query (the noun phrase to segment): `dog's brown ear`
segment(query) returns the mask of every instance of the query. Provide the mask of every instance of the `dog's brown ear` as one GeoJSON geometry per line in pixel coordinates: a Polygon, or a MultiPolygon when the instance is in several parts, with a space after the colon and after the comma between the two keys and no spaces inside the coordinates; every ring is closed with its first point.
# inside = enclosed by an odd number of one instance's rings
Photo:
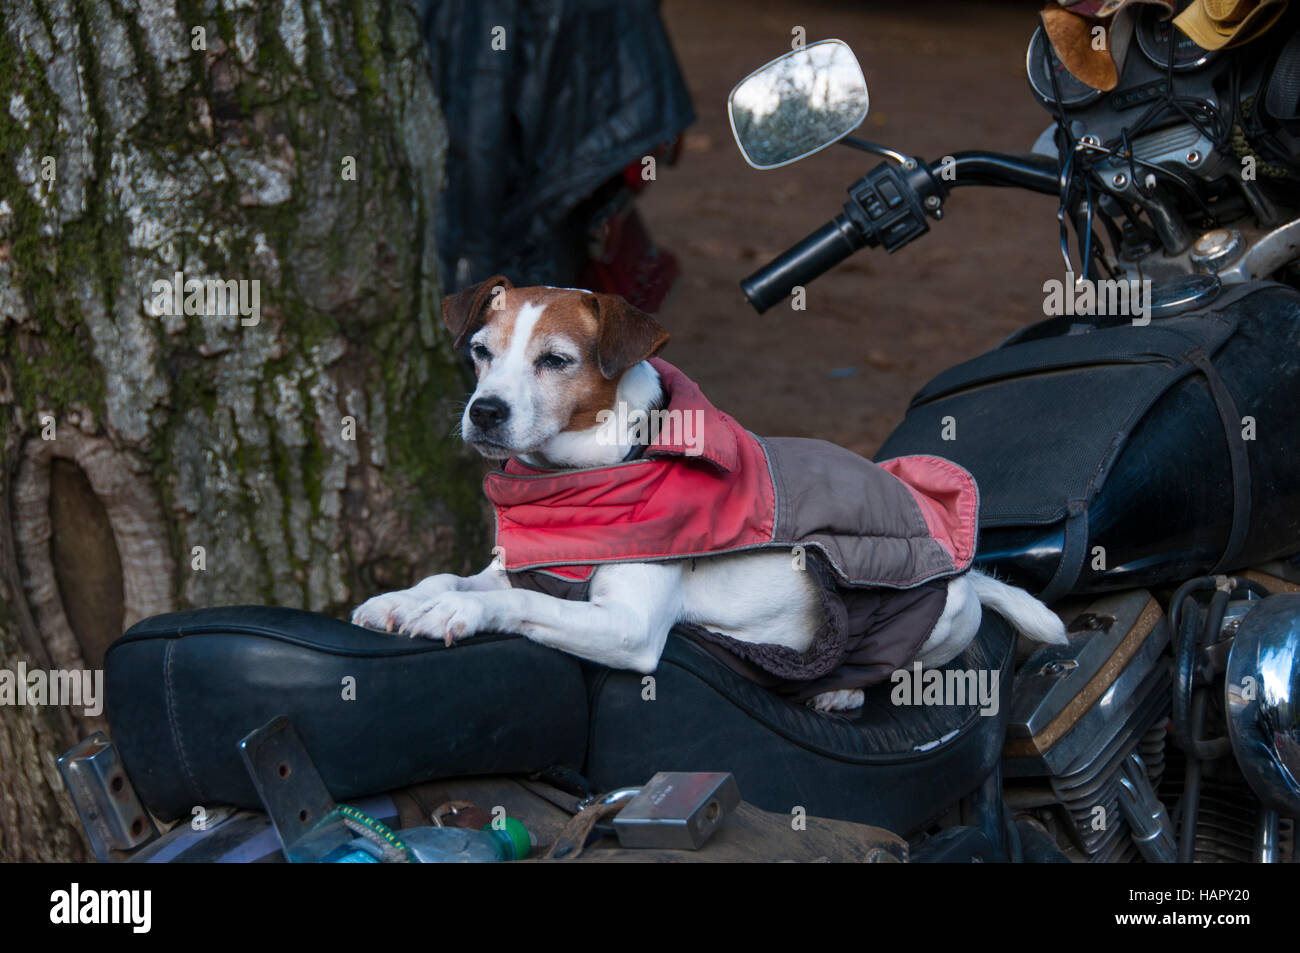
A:
{"type": "Polygon", "coordinates": [[[598,365],[603,377],[609,380],[615,379],[630,367],[658,353],[668,342],[670,333],[651,316],[615,295],[593,293],[585,296],[583,300],[597,318],[599,325],[597,344],[598,365]]]}
{"type": "Polygon", "coordinates": [[[482,282],[450,295],[445,296],[442,301],[442,311],[444,322],[453,336],[454,347],[459,349],[465,342],[483,323],[486,311],[497,299],[504,305],[504,300],[496,297],[506,290],[514,287],[506,276],[496,275],[482,282]]]}

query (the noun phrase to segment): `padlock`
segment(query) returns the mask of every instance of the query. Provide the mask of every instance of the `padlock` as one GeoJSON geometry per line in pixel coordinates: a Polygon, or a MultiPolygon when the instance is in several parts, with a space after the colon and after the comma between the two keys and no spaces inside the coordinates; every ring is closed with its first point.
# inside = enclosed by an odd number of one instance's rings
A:
{"type": "Polygon", "coordinates": [[[623,848],[696,849],[703,846],[740,802],[738,787],[732,773],[694,772],[659,772],[639,791],[613,819],[613,827],[623,848]]]}

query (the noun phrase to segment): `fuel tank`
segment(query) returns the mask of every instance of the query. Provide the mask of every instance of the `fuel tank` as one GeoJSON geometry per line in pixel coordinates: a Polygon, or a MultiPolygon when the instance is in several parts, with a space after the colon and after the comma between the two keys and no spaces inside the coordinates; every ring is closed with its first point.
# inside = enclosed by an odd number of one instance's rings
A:
{"type": "Polygon", "coordinates": [[[1050,319],[1019,332],[997,349],[943,373],[916,395],[903,422],[881,447],[876,460],[914,453],[936,454],[971,470],[981,490],[981,518],[977,563],[1047,598],[1173,583],[1208,572],[1228,571],[1300,552],[1300,293],[1284,284],[1255,283],[1218,292],[1194,310],[1153,315],[1147,326],[1096,318],[1050,319]]]}

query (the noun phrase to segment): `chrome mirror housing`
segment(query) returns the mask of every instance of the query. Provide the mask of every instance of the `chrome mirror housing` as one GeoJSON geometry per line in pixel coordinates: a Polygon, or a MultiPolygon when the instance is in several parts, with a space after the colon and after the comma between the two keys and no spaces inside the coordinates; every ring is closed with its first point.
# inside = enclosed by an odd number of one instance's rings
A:
{"type": "Polygon", "coordinates": [[[1300,816],[1300,592],[1268,596],[1241,621],[1230,651],[1225,678],[1225,705],[1229,735],[1236,758],[1247,781],[1265,805],[1287,816],[1300,816]]]}
{"type": "Polygon", "coordinates": [[[867,86],[860,66],[850,47],[841,40],[821,41],[783,55],[750,74],[734,88],[728,99],[728,112],[733,135],[745,160],[756,169],[773,169],[820,151],[854,130],[868,114],[869,100],[867,86]]]}

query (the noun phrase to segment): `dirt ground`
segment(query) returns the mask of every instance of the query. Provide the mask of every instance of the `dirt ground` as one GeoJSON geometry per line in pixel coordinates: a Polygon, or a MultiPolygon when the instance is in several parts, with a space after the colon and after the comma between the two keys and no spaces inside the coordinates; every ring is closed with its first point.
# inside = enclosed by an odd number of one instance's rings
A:
{"type": "Polygon", "coordinates": [[[915,391],[940,370],[992,347],[1014,329],[1042,318],[1042,281],[1063,272],[1054,199],[1018,190],[969,188],[956,191],[932,231],[893,255],[866,249],[808,287],[808,310],[794,313],[787,302],[760,316],[745,302],[737,282],[841,210],[847,186],[876,164],[875,158],[838,145],[785,168],[760,173],[744,163],[730,136],[725,100],[737,80],[790,47],[792,28],[802,25],[808,42],[837,36],[851,45],[864,69],[871,95],[871,111],[859,135],[932,161],[952,152],[975,148],[1026,152],[1051,119],[1030,94],[1024,71],[1025,50],[1042,4],[1034,2],[769,0],[664,0],[663,11],[699,117],[686,134],[682,156],[639,199],[653,237],[679,257],[684,272],[660,316],[674,336],[664,355],[699,381],[713,402],[759,434],[823,437],[870,456],[894,427],[915,391]]]}

